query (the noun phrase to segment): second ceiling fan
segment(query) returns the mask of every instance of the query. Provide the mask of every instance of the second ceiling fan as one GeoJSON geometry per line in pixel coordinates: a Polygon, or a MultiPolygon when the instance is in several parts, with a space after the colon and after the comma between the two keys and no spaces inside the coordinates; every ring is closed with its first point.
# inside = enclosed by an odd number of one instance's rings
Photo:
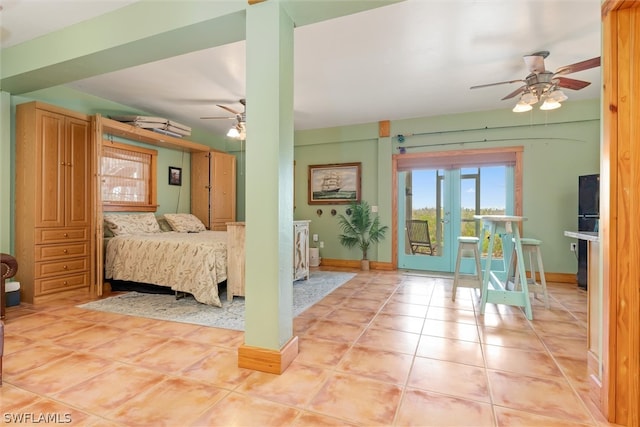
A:
{"type": "Polygon", "coordinates": [[[219,107],[233,114],[233,117],[225,116],[211,116],[201,117],[201,119],[225,119],[236,120],[236,124],[232,126],[227,135],[229,137],[243,140],[246,139],[246,99],[239,99],[239,103],[243,106],[243,111],[238,111],[230,107],[219,104],[215,104],[219,107]]]}
{"type": "Polygon", "coordinates": [[[525,83],[501,99],[506,100],[521,94],[520,100],[514,108],[514,112],[530,111],[533,104],[543,100],[541,109],[546,110],[560,107],[560,103],[568,98],[559,88],[579,90],[588,86],[591,82],[569,78],[561,76],[600,66],[601,58],[597,57],[560,67],[554,73],[545,69],[544,59],[549,56],[549,51],[539,51],[523,57],[529,73],[524,79],[520,79],[473,86],[469,89],[474,89],[506,84],[525,83]]]}

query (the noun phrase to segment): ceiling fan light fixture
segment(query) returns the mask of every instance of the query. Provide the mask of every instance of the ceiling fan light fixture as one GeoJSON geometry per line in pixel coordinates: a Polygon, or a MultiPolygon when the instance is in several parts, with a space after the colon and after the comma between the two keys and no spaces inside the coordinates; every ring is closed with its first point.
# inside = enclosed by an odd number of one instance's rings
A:
{"type": "Polygon", "coordinates": [[[550,99],[559,103],[564,101],[568,99],[568,98],[561,90],[557,89],[555,89],[548,95],[548,99],[550,99]]]}
{"type": "Polygon", "coordinates": [[[521,97],[520,102],[530,105],[532,105],[538,102],[538,97],[534,94],[530,92],[525,92],[521,97]]]}
{"type": "Polygon", "coordinates": [[[234,138],[238,138],[240,135],[240,131],[239,133],[238,129],[234,126],[230,128],[226,135],[227,137],[234,138]]]}
{"type": "Polygon", "coordinates": [[[521,99],[515,106],[512,111],[517,113],[522,112],[524,112],[532,110],[532,108],[531,104],[525,102],[521,99]]]}
{"type": "Polygon", "coordinates": [[[544,110],[551,110],[556,109],[561,107],[560,103],[553,99],[546,99],[539,109],[544,110]]]}

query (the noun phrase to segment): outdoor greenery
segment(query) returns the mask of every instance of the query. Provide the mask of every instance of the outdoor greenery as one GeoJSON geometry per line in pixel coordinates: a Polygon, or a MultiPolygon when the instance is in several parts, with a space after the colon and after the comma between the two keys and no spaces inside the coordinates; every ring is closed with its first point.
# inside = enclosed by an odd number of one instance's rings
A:
{"type": "MultiPolygon", "coordinates": [[[[466,236],[477,236],[479,231],[483,231],[482,253],[486,254],[489,242],[486,231],[480,229],[480,224],[474,219],[474,215],[505,215],[504,209],[489,208],[481,209],[479,213],[475,213],[475,209],[467,208],[463,208],[462,213],[461,235],[466,236]]],[[[436,208],[427,208],[414,209],[412,213],[412,219],[426,220],[429,224],[429,228],[431,230],[431,239],[433,244],[436,245],[437,227],[441,227],[443,224],[436,224],[436,208]]],[[[496,239],[494,246],[493,257],[502,257],[503,252],[501,239],[496,239]]],[[[442,247],[442,242],[437,242],[437,247],[442,247]]]]}

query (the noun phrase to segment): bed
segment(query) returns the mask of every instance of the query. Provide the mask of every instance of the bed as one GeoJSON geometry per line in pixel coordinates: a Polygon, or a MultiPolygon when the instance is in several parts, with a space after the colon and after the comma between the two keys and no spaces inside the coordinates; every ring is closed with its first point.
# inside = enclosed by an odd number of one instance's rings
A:
{"type": "Polygon", "coordinates": [[[105,236],[105,279],[127,281],[170,287],[173,291],[191,293],[198,302],[214,306],[221,307],[218,291],[218,285],[227,279],[227,232],[206,230],[200,221],[188,214],[167,214],[163,217],[168,221],[178,215],[179,221],[170,223],[172,231],[164,231],[153,214],[105,214],[105,227],[112,235],[105,236]]]}

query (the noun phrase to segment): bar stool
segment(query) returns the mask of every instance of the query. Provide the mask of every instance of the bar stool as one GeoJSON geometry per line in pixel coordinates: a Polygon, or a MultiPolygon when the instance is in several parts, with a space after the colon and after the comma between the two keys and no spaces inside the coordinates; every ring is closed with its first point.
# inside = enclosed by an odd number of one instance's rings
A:
{"type": "MultiPolygon", "coordinates": [[[[531,277],[526,279],[527,281],[529,292],[533,292],[536,299],[538,299],[538,292],[543,293],[545,309],[549,309],[549,302],[541,252],[541,248],[542,241],[537,239],[529,238],[521,238],[522,251],[525,262],[528,254],[529,264],[529,268],[531,277]],[[536,274],[536,267],[540,277],[540,282],[537,281],[536,274]]],[[[514,250],[512,255],[509,272],[514,271],[514,282],[515,289],[519,289],[519,275],[515,271],[516,254],[514,250]]]]}
{"type": "Polygon", "coordinates": [[[472,236],[460,236],[457,238],[458,242],[458,246],[457,257],[452,290],[452,301],[455,301],[456,293],[458,286],[463,287],[482,289],[482,271],[480,261],[480,256],[478,248],[480,238],[472,236]],[[472,251],[475,259],[475,274],[464,274],[460,273],[460,265],[465,252],[472,251]]]}

